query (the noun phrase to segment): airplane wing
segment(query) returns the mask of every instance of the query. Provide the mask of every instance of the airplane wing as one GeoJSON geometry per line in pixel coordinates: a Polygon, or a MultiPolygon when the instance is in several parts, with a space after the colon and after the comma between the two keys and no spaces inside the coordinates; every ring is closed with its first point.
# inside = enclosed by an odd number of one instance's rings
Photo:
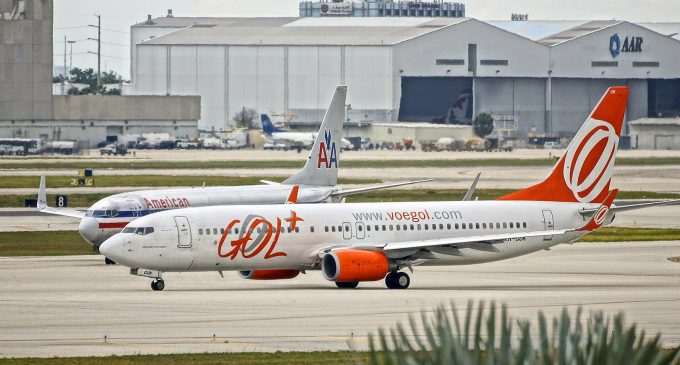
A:
{"type": "MultiPolygon", "coordinates": [[[[649,207],[658,206],[677,204],[680,204],[680,199],[673,200],[669,200],[654,202],[650,202],[611,207],[609,212],[615,213],[625,211],[641,209],[649,207]]],[[[596,212],[598,208],[592,208],[588,209],[584,209],[579,211],[580,214],[586,216],[590,215],[596,212]]]]}
{"type": "Polygon", "coordinates": [[[49,214],[65,216],[82,219],[85,215],[85,212],[69,209],[56,208],[52,208],[47,205],[46,192],[46,186],[45,177],[43,174],[40,179],[40,184],[37,202],[37,207],[40,212],[49,214]]]}
{"type": "Polygon", "coordinates": [[[342,190],[335,192],[331,193],[331,197],[337,198],[340,197],[345,197],[351,195],[363,193],[378,190],[396,187],[401,186],[410,185],[419,183],[432,181],[435,179],[424,179],[422,180],[410,181],[404,182],[384,184],[380,185],[364,187],[359,188],[342,190]]]}

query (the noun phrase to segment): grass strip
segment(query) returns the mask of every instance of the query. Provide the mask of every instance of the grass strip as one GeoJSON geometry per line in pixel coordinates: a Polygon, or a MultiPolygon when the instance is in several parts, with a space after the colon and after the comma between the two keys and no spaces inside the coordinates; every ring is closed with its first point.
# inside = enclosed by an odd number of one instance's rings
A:
{"type": "Polygon", "coordinates": [[[183,354],[141,355],[98,357],[39,358],[4,359],[0,359],[0,365],[16,365],[20,364],[37,365],[147,365],[170,365],[181,364],[204,365],[227,364],[250,365],[325,365],[366,364],[369,360],[369,352],[346,352],[285,352],[263,353],[217,353],[183,354]]]}
{"type": "Polygon", "coordinates": [[[91,245],[82,238],[77,231],[31,231],[29,232],[0,232],[0,256],[51,256],[82,255],[95,254],[91,245]]]}
{"type": "MultiPolygon", "coordinates": [[[[10,163],[6,162],[0,162],[0,169],[83,169],[87,168],[100,169],[218,169],[245,168],[256,169],[279,168],[300,168],[304,165],[305,159],[297,160],[281,160],[277,161],[267,160],[250,161],[242,160],[220,161],[211,160],[205,161],[109,161],[94,162],[66,160],[57,162],[36,162],[26,161],[10,163]]],[[[557,159],[543,158],[525,159],[503,158],[468,159],[442,159],[433,153],[432,159],[420,160],[342,160],[341,165],[346,168],[386,168],[409,167],[477,167],[500,166],[552,166],[557,159]]],[[[616,165],[640,166],[657,165],[680,165],[680,157],[658,157],[632,158],[617,158],[616,165]]]]}
{"type": "Polygon", "coordinates": [[[676,241],[680,240],[680,229],[645,228],[630,228],[608,227],[604,227],[577,240],[577,242],[621,242],[644,241],[676,241]]]}
{"type": "MultiPolygon", "coordinates": [[[[363,194],[354,195],[347,198],[347,202],[397,202],[420,201],[456,201],[462,199],[466,191],[462,189],[386,189],[363,194]]],[[[620,199],[680,199],[680,193],[664,193],[629,191],[621,191],[616,197],[620,199]]],[[[88,207],[97,201],[114,193],[105,193],[68,194],[69,207],[88,207]]],[[[37,193],[37,187],[35,195],[0,195],[0,208],[12,208],[23,207],[25,199],[36,199],[37,193]]],[[[489,200],[497,198],[513,191],[509,189],[477,189],[475,195],[481,200],[489,200]]],[[[55,194],[48,194],[47,199],[48,204],[55,205],[55,194]]]]}
{"type": "MultiPolygon", "coordinates": [[[[227,186],[250,185],[262,185],[261,180],[280,181],[282,177],[253,176],[244,177],[234,176],[180,176],[158,175],[106,175],[93,177],[95,187],[126,187],[149,186],[201,186],[205,183],[206,186],[227,186]]],[[[35,176],[0,176],[0,188],[37,188],[39,184],[39,177],[35,176]]],[[[77,177],[65,176],[48,176],[46,180],[48,188],[59,188],[78,187],[70,184],[77,177]]],[[[378,179],[361,179],[339,178],[338,184],[376,184],[382,181],[378,179]]]]}
{"type": "MultiPolygon", "coordinates": [[[[80,255],[94,254],[90,245],[75,231],[34,231],[30,232],[0,232],[0,256],[47,256],[80,255]]],[[[680,229],[631,228],[605,227],[580,239],[576,242],[610,242],[643,241],[671,241],[680,240],[680,229]]]]}

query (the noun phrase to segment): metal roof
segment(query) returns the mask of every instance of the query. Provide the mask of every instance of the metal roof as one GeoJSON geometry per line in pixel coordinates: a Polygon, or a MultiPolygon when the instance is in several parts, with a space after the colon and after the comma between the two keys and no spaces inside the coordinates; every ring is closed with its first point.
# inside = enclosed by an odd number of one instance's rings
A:
{"type": "Polygon", "coordinates": [[[492,25],[510,32],[535,41],[549,36],[581,25],[588,21],[549,21],[539,20],[535,21],[531,21],[488,21],[488,23],[492,25]]]}
{"type": "MultiPolygon", "coordinates": [[[[373,18],[363,17],[361,18],[223,18],[219,21],[211,21],[204,18],[179,30],[142,42],[149,45],[194,45],[198,44],[209,45],[365,45],[392,45],[450,26],[466,21],[469,18],[373,18]]],[[[166,24],[181,24],[176,21],[160,22],[155,26],[170,26],[166,24]]]]}
{"type": "Polygon", "coordinates": [[[548,46],[552,46],[592,33],[623,22],[613,20],[611,21],[590,21],[568,29],[551,35],[538,40],[538,42],[548,46]]]}
{"type": "Polygon", "coordinates": [[[649,29],[656,32],[675,39],[680,41],[680,23],[671,23],[667,22],[663,23],[647,22],[649,23],[635,23],[641,26],[649,29]]]}

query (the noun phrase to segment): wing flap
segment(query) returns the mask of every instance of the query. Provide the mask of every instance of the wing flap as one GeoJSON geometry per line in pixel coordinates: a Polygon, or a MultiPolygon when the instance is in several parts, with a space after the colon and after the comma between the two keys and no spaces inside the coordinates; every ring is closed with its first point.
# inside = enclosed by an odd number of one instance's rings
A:
{"type": "Polygon", "coordinates": [[[444,246],[454,246],[459,249],[462,248],[467,248],[487,251],[491,249],[489,244],[498,243],[502,242],[506,240],[555,235],[563,235],[571,230],[548,230],[546,231],[540,231],[498,234],[483,235],[449,238],[418,241],[409,241],[389,243],[384,246],[383,250],[387,251],[444,246]],[[486,244],[486,246],[480,245],[481,244],[486,244]]]}

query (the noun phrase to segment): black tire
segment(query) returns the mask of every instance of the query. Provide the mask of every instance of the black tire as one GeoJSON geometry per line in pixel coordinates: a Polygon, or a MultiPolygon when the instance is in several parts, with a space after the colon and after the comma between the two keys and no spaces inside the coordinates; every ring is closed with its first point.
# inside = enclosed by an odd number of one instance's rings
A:
{"type": "Polygon", "coordinates": [[[162,280],[155,280],[151,282],[151,286],[152,290],[157,291],[162,291],[164,288],[164,281],[162,280]]]}
{"type": "Polygon", "coordinates": [[[110,259],[105,257],[105,264],[108,265],[116,265],[116,262],[110,259]]]}
{"type": "Polygon", "coordinates": [[[396,280],[397,272],[389,272],[385,278],[385,283],[388,289],[395,289],[396,287],[396,280]]]}
{"type": "Polygon", "coordinates": [[[408,274],[404,272],[400,272],[396,274],[394,282],[395,286],[394,289],[406,289],[409,287],[410,283],[410,278],[408,274]]]}
{"type": "Polygon", "coordinates": [[[339,288],[346,289],[353,289],[357,287],[359,283],[357,282],[336,282],[336,286],[339,288]]]}

